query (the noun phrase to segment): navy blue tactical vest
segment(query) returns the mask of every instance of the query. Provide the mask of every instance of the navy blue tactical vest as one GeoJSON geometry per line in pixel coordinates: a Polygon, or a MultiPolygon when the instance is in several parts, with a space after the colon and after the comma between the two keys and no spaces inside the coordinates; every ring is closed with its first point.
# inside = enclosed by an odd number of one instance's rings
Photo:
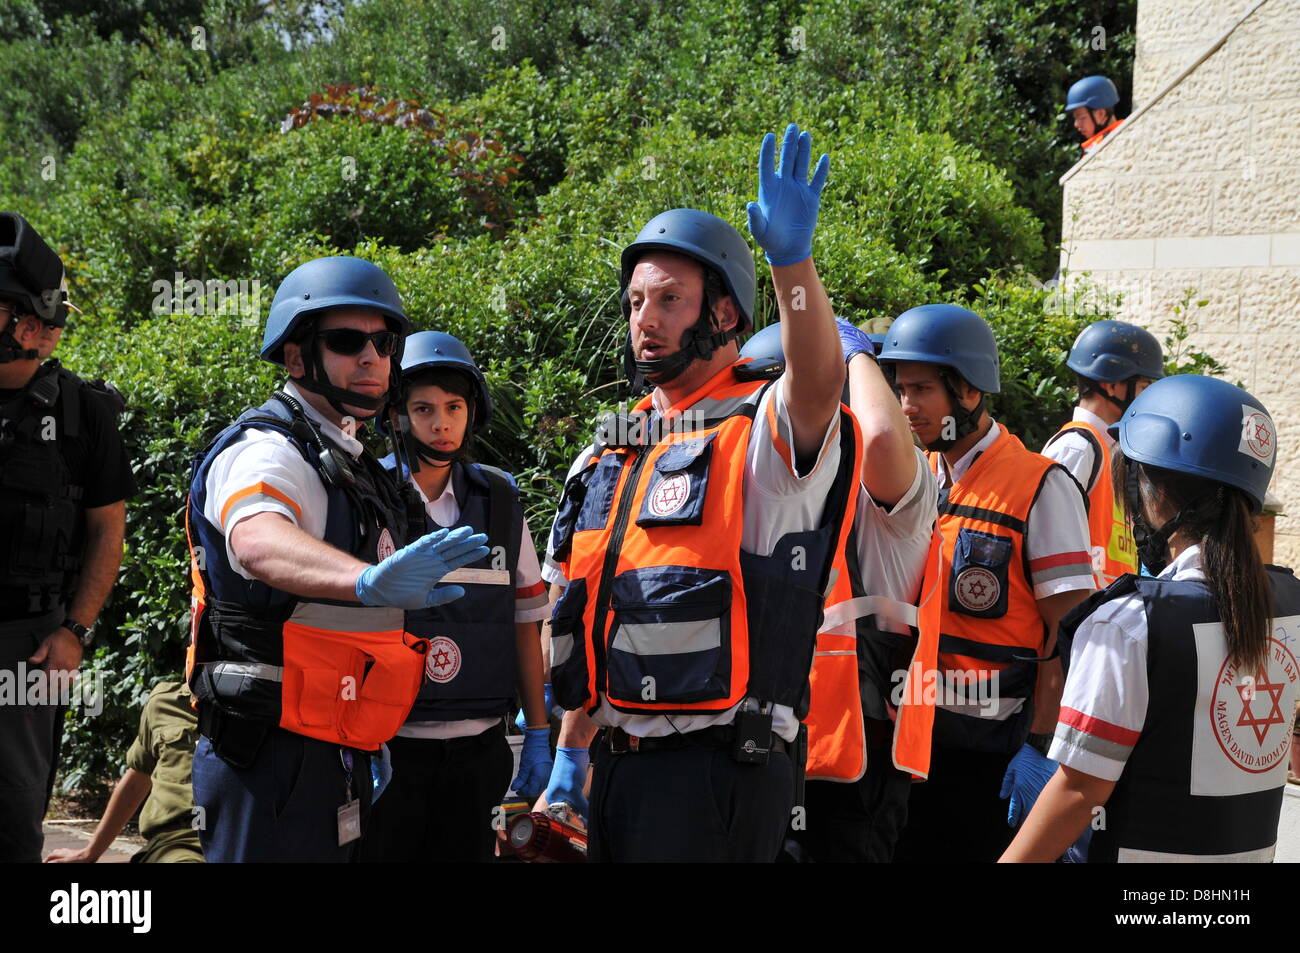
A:
{"type": "Polygon", "coordinates": [[[1067,614],[1060,627],[1062,659],[1067,661],[1076,628],[1102,603],[1135,592],[1143,601],[1148,624],[1148,704],[1146,720],[1101,818],[1105,827],[1093,830],[1088,862],[1223,860],[1271,860],[1277,834],[1300,671],[1295,657],[1300,653],[1300,583],[1289,570],[1267,567],[1273,587],[1274,610],[1267,665],[1253,672],[1241,671],[1228,659],[1226,640],[1210,591],[1201,581],[1175,581],[1126,575],[1067,614]]]}
{"type": "MultiPolygon", "coordinates": [[[[488,535],[489,556],[443,579],[463,586],[466,595],[442,606],[406,613],[406,630],[413,635],[432,640],[426,660],[426,676],[407,722],[448,721],[501,716],[513,710],[517,689],[515,606],[516,565],[522,533],[523,513],[512,477],[503,471],[478,464],[452,463],[452,486],[460,511],[458,524],[488,535]]],[[[443,528],[426,516],[426,532],[443,528]]],[[[391,468],[392,456],[382,461],[391,468]]]]}

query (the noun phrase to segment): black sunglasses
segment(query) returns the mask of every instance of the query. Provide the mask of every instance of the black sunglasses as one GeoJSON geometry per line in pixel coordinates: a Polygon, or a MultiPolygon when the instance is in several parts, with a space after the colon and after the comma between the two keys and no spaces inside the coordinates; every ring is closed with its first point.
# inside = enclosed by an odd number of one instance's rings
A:
{"type": "Polygon", "coordinates": [[[382,357],[392,357],[397,351],[403,338],[398,333],[386,330],[368,333],[354,328],[337,328],[317,332],[317,336],[331,352],[347,356],[354,356],[363,351],[368,341],[372,342],[378,355],[382,357]]]}

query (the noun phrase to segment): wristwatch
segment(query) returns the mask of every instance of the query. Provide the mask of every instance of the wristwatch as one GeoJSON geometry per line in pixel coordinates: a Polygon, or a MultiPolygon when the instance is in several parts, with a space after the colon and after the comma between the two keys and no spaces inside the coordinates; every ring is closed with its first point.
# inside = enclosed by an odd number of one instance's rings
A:
{"type": "Polygon", "coordinates": [[[92,628],[83,625],[70,618],[65,618],[60,626],[70,631],[76,636],[83,648],[88,647],[92,644],[94,637],[92,628]]]}
{"type": "Polygon", "coordinates": [[[1027,740],[1027,743],[1045,757],[1048,757],[1048,752],[1054,736],[1050,733],[1030,733],[1027,740]]]}

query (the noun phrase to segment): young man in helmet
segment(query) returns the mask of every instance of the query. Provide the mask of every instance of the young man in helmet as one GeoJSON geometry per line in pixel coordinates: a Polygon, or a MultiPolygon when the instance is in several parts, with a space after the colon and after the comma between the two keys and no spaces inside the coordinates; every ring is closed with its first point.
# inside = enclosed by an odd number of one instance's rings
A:
{"type": "Polygon", "coordinates": [[[712,215],[683,208],[664,213],[649,222],[622,255],[623,304],[630,325],[626,359],[632,376],[647,379],[655,391],[637,405],[630,428],[611,423],[574,465],[553,529],[545,577],[565,587],[551,618],[551,673],[556,702],[568,709],[545,801],[566,801],[589,815],[590,859],[598,861],[774,861],[795,807],[801,717],[830,555],[852,510],[858,456],[854,425],[838,413],[845,366],[831,310],[811,259],[811,242],[829,162],[824,155],[809,181],[810,137],[792,124],[785,132],[779,172],[773,170],[775,137],[766,136],[759,159],[759,201],[749,206],[749,226],[772,266],[787,362],[780,380],[752,379],[737,362],[736,335],[752,327],[755,281],[750,247],[734,228],[712,215]],[[599,727],[589,805],[584,793],[588,748],[599,727]]]}
{"type": "Polygon", "coordinates": [[[1092,567],[1098,588],[1104,588],[1124,573],[1138,571],[1137,556],[1130,529],[1111,478],[1111,462],[1115,444],[1107,429],[1118,422],[1138,394],[1163,375],[1163,354],[1157,339],[1144,329],[1116,320],[1100,320],[1081,331],[1065,362],[1077,374],[1079,398],[1072,420],[1047,442],[1041,453],[1067,468],[1087,494],[1092,567]]]}
{"type": "MultiPolygon", "coordinates": [[[[878,342],[845,319],[836,318],[848,377],[843,396],[862,432],[863,453],[855,520],[838,558],[811,674],[811,697],[807,723],[809,738],[805,816],[792,829],[795,859],[819,862],[889,862],[904,819],[913,771],[923,777],[928,767],[929,722],[912,732],[914,709],[891,704],[896,672],[907,668],[917,646],[909,631],[931,541],[938,490],[921,451],[914,444],[899,403],[876,362],[878,342]]],[[[771,325],[752,336],[741,349],[741,356],[785,366],[778,325],[771,325]]]]}
{"type": "Polygon", "coordinates": [[[467,594],[453,603],[407,613],[406,631],[431,640],[424,684],[405,722],[391,741],[392,779],[375,806],[360,858],[372,862],[483,862],[492,860],[499,806],[509,787],[528,799],[538,797],[548,780],[552,763],[539,628],[549,609],[537,556],[512,475],[471,461],[472,439],[491,421],[492,405],[485,378],[464,345],[450,334],[428,330],[408,337],[402,361],[402,387],[395,399],[406,449],[404,473],[396,456],[383,462],[418,490],[430,530],[467,526],[488,536],[489,556],[457,577],[467,594]],[[502,719],[513,712],[516,694],[523,699],[525,736],[519,776],[511,783],[512,754],[502,719]]]}
{"type": "Polygon", "coordinates": [[[358,440],[358,428],[382,407],[397,379],[396,365],[409,324],[396,288],[382,269],[358,258],[332,257],[308,261],[284,279],[272,304],[260,356],[287,369],[290,381],[261,407],[247,412],[215,438],[195,464],[187,513],[195,587],[189,679],[197,700],[200,734],[194,758],[193,787],[205,857],[210,861],[347,861],[353,859],[372,791],[370,758],[401,726],[420,685],[428,643],[405,634],[402,611],[447,602],[464,594],[458,585],[437,586],[443,575],[486,554],[485,537],[465,529],[427,534],[395,482],[358,440]]]}
{"type": "Polygon", "coordinates": [[[1114,108],[1119,100],[1119,93],[1113,82],[1105,76],[1096,75],[1084,78],[1074,83],[1068,92],[1065,111],[1083,140],[1080,148],[1086,154],[1092,151],[1108,136],[1121,126],[1124,120],[1115,117],[1114,108]]]}
{"type": "Polygon", "coordinates": [[[906,311],[891,324],[880,359],[892,381],[914,434],[930,452],[930,466],[939,486],[939,554],[926,570],[918,616],[923,641],[937,636],[936,702],[931,769],[926,782],[912,786],[907,821],[894,859],[911,862],[995,861],[1027,805],[1050,772],[1043,756],[1055,724],[1061,683],[1060,664],[1054,657],[1055,629],[1062,615],[1093,589],[1084,501],[1077,484],[1063,469],[1029,450],[990,417],[985,396],[1000,391],[997,347],[991,329],[977,314],[953,305],[927,305],[906,311]]]}
{"type": "Polygon", "coordinates": [[[102,390],[83,381],[49,358],[58,344],[69,312],[62,261],[23,217],[15,213],[0,213],[0,673],[29,688],[34,677],[46,678],[46,704],[0,704],[0,862],[40,862],[42,822],[52,784],[62,732],[62,714],[94,622],[116,580],[123,550],[126,500],[136,488],[116,423],[115,409],[102,390]]]}

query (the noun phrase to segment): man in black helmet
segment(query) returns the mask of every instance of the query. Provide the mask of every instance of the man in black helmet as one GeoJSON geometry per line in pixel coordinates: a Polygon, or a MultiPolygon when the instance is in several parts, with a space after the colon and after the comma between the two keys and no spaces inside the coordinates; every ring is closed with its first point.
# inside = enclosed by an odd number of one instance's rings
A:
{"type": "Polygon", "coordinates": [[[831,555],[854,505],[854,475],[860,460],[853,424],[837,412],[845,365],[831,310],[811,258],[811,247],[828,158],[809,177],[810,139],[792,124],[786,131],[779,172],[774,171],[775,138],[768,135],[759,156],[759,201],[749,206],[750,229],[771,265],[788,366],[778,381],[753,375],[739,359],[735,337],[753,327],[754,271],[750,246],[729,223],[694,209],[674,209],[653,218],[622,254],[621,292],[629,332],[625,362],[631,379],[655,385],[630,416],[603,428],[573,468],[554,524],[544,577],[565,590],[552,609],[552,692],[566,714],[545,801],[568,803],[586,814],[587,751],[594,737],[589,859],[599,861],[774,861],[795,808],[800,808],[801,718],[808,705],[808,676],[831,555]]]}
{"type": "Polygon", "coordinates": [[[57,346],[69,313],[62,261],[23,217],[15,213],[0,213],[0,677],[16,685],[16,691],[0,696],[0,862],[38,862],[43,841],[41,825],[52,783],[62,730],[61,711],[71,700],[71,681],[92,638],[90,631],[117,577],[123,549],[126,500],[136,488],[117,427],[117,392],[87,384],[49,358],[57,346]],[[42,693],[30,691],[34,680],[46,688],[42,693]]]}

